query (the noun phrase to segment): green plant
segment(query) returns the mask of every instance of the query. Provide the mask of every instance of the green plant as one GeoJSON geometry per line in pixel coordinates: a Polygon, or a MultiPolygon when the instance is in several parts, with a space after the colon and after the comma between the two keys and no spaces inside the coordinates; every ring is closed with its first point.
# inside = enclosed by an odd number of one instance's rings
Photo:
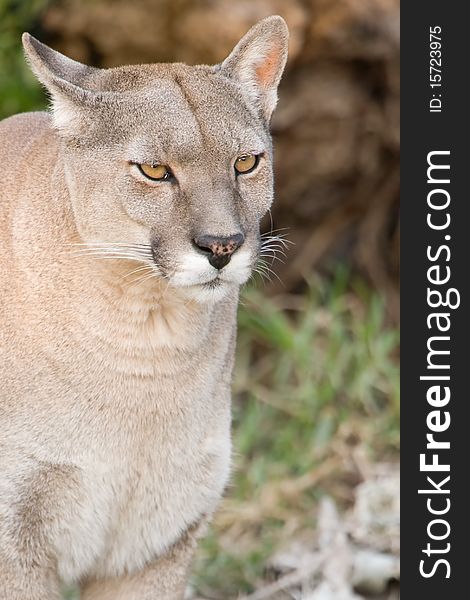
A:
{"type": "Polygon", "coordinates": [[[26,64],[22,50],[21,41],[21,35],[23,31],[33,29],[38,21],[41,13],[48,4],[48,0],[0,0],[0,119],[19,112],[42,109],[45,105],[45,97],[37,81],[26,64]]]}

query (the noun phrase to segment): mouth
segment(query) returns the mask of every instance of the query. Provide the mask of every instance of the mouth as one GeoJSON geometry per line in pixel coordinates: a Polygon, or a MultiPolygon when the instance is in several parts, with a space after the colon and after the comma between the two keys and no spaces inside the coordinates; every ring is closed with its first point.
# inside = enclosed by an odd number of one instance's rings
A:
{"type": "Polygon", "coordinates": [[[215,278],[205,283],[201,284],[200,284],[203,288],[208,290],[212,290],[216,289],[221,286],[223,282],[219,276],[216,276],[215,278]]]}
{"type": "Polygon", "coordinates": [[[222,279],[218,276],[217,276],[212,279],[201,283],[195,283],[185,286],[178,286],[181,293],[187,296],[187,297],[200,303],[211,305],[224,299],[230,292],[233,289],[229,282],[222,279]]]}
{"type": "Polygon", "coordinates": [[[184,287],[207,291],[216,290],[230,282],[224,280],[218,275],[211,279],[205,280],[207,281],[197,282],[193,283],[187,286],[182,286],[184,287]]]}

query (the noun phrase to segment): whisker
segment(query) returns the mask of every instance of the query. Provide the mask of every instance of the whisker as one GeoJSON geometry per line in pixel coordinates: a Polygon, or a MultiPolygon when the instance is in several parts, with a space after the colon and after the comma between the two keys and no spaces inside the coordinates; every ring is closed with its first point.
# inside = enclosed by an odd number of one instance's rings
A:
{"type": "Polygon", "coordinates": [[[141,262],[145,259],[143,257],[127,255],[117,254],[107,253],[109,254],[101,253],[85,253],[81,254],[75,254],[75,256],[89,257],[93,258],[102,259],[114,259],[127,260],[141,262]]]}
{"type": "Polygon", "coordinates": [[[265,261],[261,260],[260,260],[255,267],[254,272],[258,272],[261,276],[269,281],[270,279],[269,275],[265,261]]]}
{"type": "Polygon", "coordinates": [[[132,252],[126,252],[122,250],[100,249],[87,249],[75,250],[71,252],[71,254],[88,255],[109,255],[130,256],[139,256],[139,254],[132,252]]]}
{"type": "Polygon", "coordinates": [[[153,265],[149,265],[147,264],[142,266],[141,266],[131,271],[122,277],[122,279],[125,279],[139,272],[144,271],[153,270],[153,265]]]}
{"type": "Polygon", "coordinates": [[[267,257],[271,259],[270,262],[271,267],[274,263],[276,261],[280,262],[282,264],[286,264],[286,261],[279,257],[280,256],[272,255],[265,255],[261,254],[260,257],[261,258],[267,257]]]}
{"type": "Polygon", "coordinates": [[[286,248],[289,244],[294,246],[294,242],[285,238],[277,236],[273,236],[275,237],[270,237],[263,240],[261,245],[264,246],[274,243],[280,244],[281,245],[286,248]]]}
{"type": "Polygon", "coordinates": [[[127,260],[141,263],[135,269],[131,270],[121,277],[121,280],[128,280],[126,288],[128,290],[140,285],[153,278],[159,279],[158,265],[155,264],[151,246],[148,244],[130,243],[110,242],[83,242],[67,244],[71,247],[70,254],[75,256],[96,259],[121,260],[127,260]],[[138,275],[129,281],[129,278],[133,276],[138,275]]]}
{"type": "Polygon", "coordinates": [[[286,257],[286,254],[283,249],[279,248],[267,247],[266,248],[262,248],[260,251],[260,253],[267,253],[276,255],[279,254],[285,257],[286,257]]]}
{"type": "Polygon", "coordinates": [[[261,251],[271,250],[276,251],[282,252],[285,250],[287,250],[287,248],[277,244],[269,244],[271,245],[266,245],[261,247],[261,251]]]}
{"type": "Polygon", "coordinates": [[[73,248],[70,253],[77,255],[97,256],[101,256],[116,258],[127,258],[133,260],[143,260],[152,258],[151,246],[147,244],[108,243],[106,242],[88,242],[86,243],[72,243],[67,245],[73,248]]]}
{"type": "Polygon", "coordinates": [[[262,260],[258,261],[258,263],[257,268],[259,264],[265,273],[268,273],[274,276],[278,279],[281,284],[283,283],[282,281],[276,272],[267,265],[265,261],[262,260]]]}
{"type": "Polygon", "coordinates": [[[266,270],[268,266],[267,262],[263,259],[260,259],[256,265],[256,268],[260,269],[265,271],[266,270]]]}
{"type": "Polygon", "coordinates": [[[270,218],[270,228],[272,232],[273,229],[273,218],[271,209],[268,209],[269,214],[270,218]]]}
{"type": "Polygon", "coordinates": [[[171,283],[171,281],[169,277],[168,278],[167,283],[161,295],[162,295],[163,298],[166,294],[171,283]]]}
{"type": "Polygon", "coordinates": [[[116,247],[123,248],[140,248],[138,249],[146,248],[150,249],[152,247],[148,244],[132,244],[122,243],[100,242],[87,242],[85,243],[70,243],[66,245],[71,246],[85,247],[116,248],[116,247]]]}
{"type": "MultiPolygon", "coordinates": [[[[274,230],[272,229],[269,231],[263,233],[259,236],[262,238],[268,237],[283,231],[285,232],[290,230],[290,228],[286,227],[282,228],[279,228],[274,230]]],[[[285,235],[287,234],[283,234],[281,235],[285,235]]]]}
{"type": "Polygon", "coordinates": [[[262,252],[269,252],[277,254],[278,253],[286,257],[286,253],[289,249],[283,246],[276,243],[272,244],[261,246],[261,247],[259,251],[262,252]]]}
{"type": "Polygon", "coordinates": [[[276,235],[269,236],[266,238],[264,239],[273,239],[289,243],[294,243],[289,239],[287,234],[274,234],[276,235]]]}
{"type": "Polygon", "coordinates": [[[260,274],[268,278],[269,280],[269,273],[266,266],[264,265],[259,265],[255,270],[260,274]]]}
{"type": "Polygon", "coordinates": [[[251,279],[258,285],[260,284],[264,284],[264,278],[260,272],[255,269],[254,269],[252,273],[251,279]]]}
{"type": "Polygon", "coordinates": [[[129,282],[130,286],[129,284],[126,289],[128,291],[136,287],[153,278],[158,279],[158,275],[152,268],[152,272],[149,274],[140,276],[135,280],[131,282],[129,282]]]}
{"type": "Polygon", "coordinates": [[[143,261],[147,260],[151,258],[151,254],[135,249],[118,248],[106,247],[104,248],[96,246],[97,247],[88,247],[80,248],[70,251],[70,254],[77,256],[86,256],[104,258],[118,258],[143,261]]]}
{"type": "Polygon", "coordinates": [[[265,240],[262,244],[260,250],[260,257],[266,257],[271,259],[271,267],[277,259],[282,263],[285,262],[279,256],[286,258],[287,256],[284,250],[287,250],[287,246],[284,242],[284,240],[281,240],[276,237],[270,237],[265,240]]]}
{"type": "Polygon", "coordinates": [[[255,271],[256,274],[260,276],[260,283],[265,284],[265,282],[269,282],[271,281],[270,277],[266,274],[260,271],[255,271]]]}

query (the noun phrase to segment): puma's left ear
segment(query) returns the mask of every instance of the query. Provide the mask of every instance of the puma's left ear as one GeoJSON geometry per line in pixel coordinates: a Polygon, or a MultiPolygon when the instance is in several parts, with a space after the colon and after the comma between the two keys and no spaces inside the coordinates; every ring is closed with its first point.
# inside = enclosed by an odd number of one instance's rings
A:
{"type": "Polygon", "coordinates": [[[43,44],[28,33],[23,33],[22,40],[26,56],[33,71],[39,80],[47,89],[51,97],[52,105],[53,120],[56,127],[65,133],[72,133],[79,129],[82,109],[96,106],[100,100],[99,94],[87,88],[86,79],[99,70],[74,61],[43,44]]]}
{"type": "Polygon", "coordinates": [[[251,100],[258,104],[265,119],[269,121],[277,102],[277,89],[286,63],[288,50],[288,31],[287,26],[283,18],[279,16],[271,16],[262,20],[252,27],[248,32],[238,43],[232,52],[221,65],[221,72],[227,76],[236,79],[243,85],[244,91],[251,100]]]}

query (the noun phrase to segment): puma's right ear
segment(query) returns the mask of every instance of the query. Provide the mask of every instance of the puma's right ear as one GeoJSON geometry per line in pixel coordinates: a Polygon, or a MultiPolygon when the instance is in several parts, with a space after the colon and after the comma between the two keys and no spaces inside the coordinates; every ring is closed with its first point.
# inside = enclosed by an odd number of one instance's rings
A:
{"type": "Polygon", "coordinates": [[[237,80],[242,84],[244,92],[249,100],[258,105],[265,119],[269,120],[277,102],[277,89],[287,60],[288,44],[288,31],[287,26],[283,18],[279,16],[271,16],[262,20],[252,27],[238,43],[220,67],[222,73],[229,77],[237,80]]]}
{"type": "Polygon", "coordinates": [[[87,77],[98,70],[75,61],[50,48],[36,39],[28,33],[24,33],[22,37],[23,46],[29,63],[33,72],[39,80],[46,88],[50,94],[52,102],[52,109],[54,124],[58,129],[70,132],[77,129],[77,121],[80,117],[80,109],[84,107],[92,107],[97,105],[100,96],[98,92],[87,89],[84,84],[87,77]]]}

